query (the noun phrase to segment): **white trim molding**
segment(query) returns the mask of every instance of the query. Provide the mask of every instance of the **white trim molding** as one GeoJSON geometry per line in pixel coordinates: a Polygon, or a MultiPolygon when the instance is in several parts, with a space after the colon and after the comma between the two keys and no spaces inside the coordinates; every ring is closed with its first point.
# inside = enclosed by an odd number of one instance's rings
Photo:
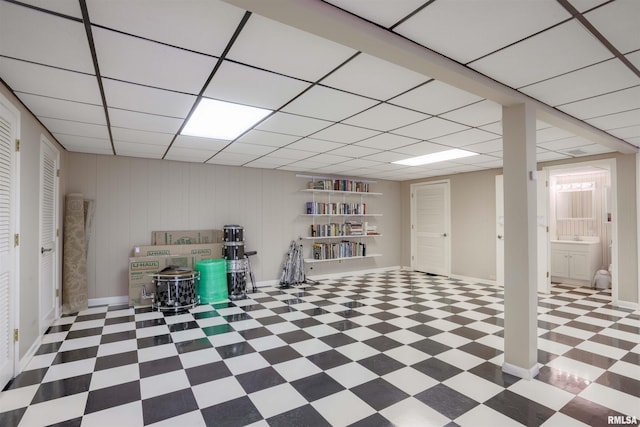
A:
{"type": "Polygon", "coordinates": [[[528,369],[504,362],[502,366],[502,371],[508,374],[516,376],[524,379],[531,380],[537,376],[539,372],[539,364],[535,364],[535,365],[528,369]]]}

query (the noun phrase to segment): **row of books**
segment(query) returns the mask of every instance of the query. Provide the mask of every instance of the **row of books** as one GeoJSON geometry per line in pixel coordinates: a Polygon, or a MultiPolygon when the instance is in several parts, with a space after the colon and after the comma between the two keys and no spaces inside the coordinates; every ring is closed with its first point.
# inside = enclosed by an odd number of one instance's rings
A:
{"type": "Polygon", "coordinates": [[[364,228],[362,222],[350,222],[348,221],[344,223],[313,224],[311,226],[311,237],[320,237],[343,236],[360,236],[364,234],[364,228]]]}
{"type": "Polygon", "coordinates": [[[361,215],[366,214],[366,203],[336,203],[314,202],[306,202],[306,214],[322,214],[345,215],[361,215]]]}
{"type": "Polygon", "coordinates": [[[320,260],[341,258],[359,256],[366,256],[366,247],[365,243],[346,241],[330,243],[315,243],[313,246],[313,259],[320,260]]]}
{"type": "Polygon", "coordinates": [[[319,180],[311,181],[307,184],[309,189],[324,190],[343,191],[360,192],[369,192],[369,184],[365,182],[350,180],[336,180],[326,179],[324,180],[319,180]]]}

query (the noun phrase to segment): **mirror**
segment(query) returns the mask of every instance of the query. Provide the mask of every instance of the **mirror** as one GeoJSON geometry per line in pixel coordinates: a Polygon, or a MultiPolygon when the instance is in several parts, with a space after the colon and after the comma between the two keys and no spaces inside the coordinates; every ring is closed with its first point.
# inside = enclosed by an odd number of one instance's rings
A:
{"type": "Polygon", "coordinates": [[[571,189],[561,189],[556,191],[556,218],[560,220],[575,219],[594,219],[594,192],[593,188],[573,188],[571,189]]]}

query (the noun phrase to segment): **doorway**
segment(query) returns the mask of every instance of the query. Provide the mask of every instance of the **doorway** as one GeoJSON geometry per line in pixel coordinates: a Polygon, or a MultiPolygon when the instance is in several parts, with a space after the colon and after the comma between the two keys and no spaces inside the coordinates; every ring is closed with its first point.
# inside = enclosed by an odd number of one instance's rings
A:
{"type": "Polygon", "coordinates": [[[59,152],[47,138],[41,135],[40,154],[40,236],[39,281],[39,331],[42,335],[59,315],[60,311],[58,284],[58,231],[57,227],[58,197],[58,180],[59,152]]]}
{"type": "Polygon", "coordinates": [[[451,255],[450,240],[450,184],[449,180],[415,184],[410,185],[411,199],[411,266],[414,270],[436,275],[450,276],[451,264],[450,259],[451,255]]]}
{"type": "MultiPolygon", "coordinates": [[[[546,171],[539,171],[537,181],[537,216],[536,220],[537,250],[537,292],[545,294],[550,294],[549,240],[548,189],[548,180],[546,171]]],[[[500,286],[504,286],[504,243],[505,239],[504,228],[504,206],[503,175],[496,175],[496,184],[496,283],[500,286]]]]}
{"type": "Polygon", "coordinates": [[[0,95],[0,389],[17,373],[19,336],[18,323],[18,316],[19,298],[17,285],[19,281],[19,252],[16,248],[19,244],[19,140],[20,118],[18,110],[9,103],[4,97],[0,95]]]}

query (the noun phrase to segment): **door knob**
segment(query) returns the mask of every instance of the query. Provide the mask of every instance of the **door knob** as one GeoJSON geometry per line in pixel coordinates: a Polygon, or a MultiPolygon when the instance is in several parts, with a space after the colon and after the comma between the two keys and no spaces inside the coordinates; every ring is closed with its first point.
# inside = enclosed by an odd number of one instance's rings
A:
{"type": "Polygon", "coordinates": [[[503,239],[503,235],[499,235],[501,234],[497,235],[498,240],[499,239],[503,239]]]}
{"type": "Polygon", "coordinates": [[[443,237],[447,237],[447,233],[443,233],[442,235],[443,237]]]}

